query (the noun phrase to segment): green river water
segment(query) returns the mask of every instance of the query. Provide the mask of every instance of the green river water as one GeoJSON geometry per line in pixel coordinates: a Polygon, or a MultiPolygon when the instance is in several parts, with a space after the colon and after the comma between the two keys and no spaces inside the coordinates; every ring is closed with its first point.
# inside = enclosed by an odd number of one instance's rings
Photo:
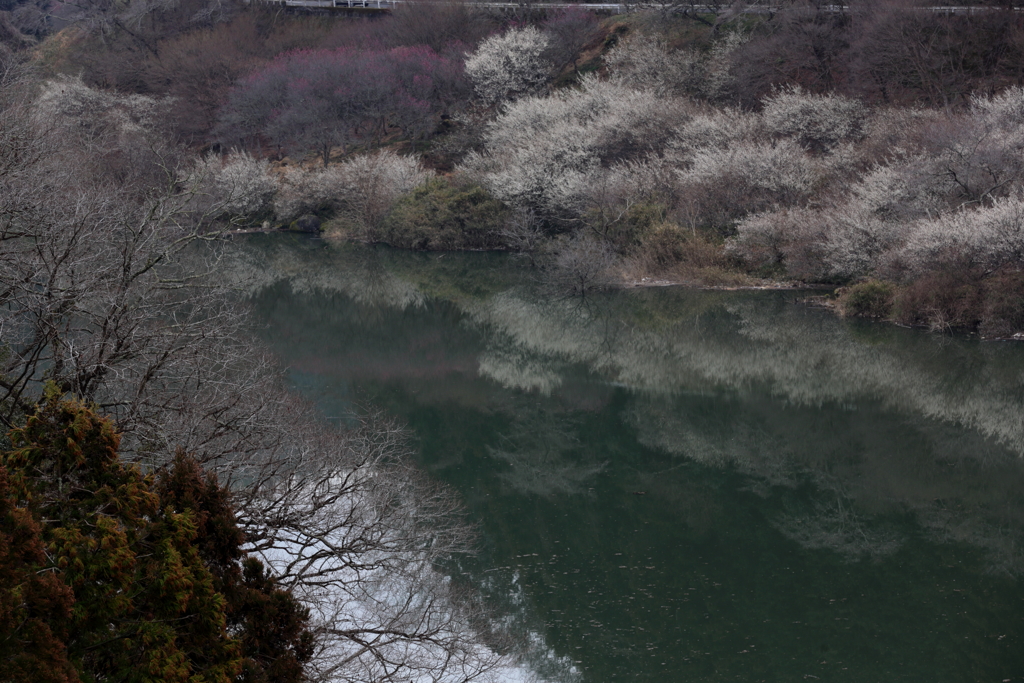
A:
{"type": "Polygon", "coordinates": [[[922,681],[1024,681],[1024,344],[981,342],[837,317],[793,302],[796,292],[633,289],[574,299],[559,298],[539,284],[525,261],[493,254],[413,254],[281,236],[251,236],[229,262],[257,310],[265,340],[288,367],[290,380],[329,419],[343,421],[362,406],[380,407],[408,424],[423,469],[458,490],[481,533],[480,554],[460,561],[457,572],[492,598],[506,625],[530,647],[530,667],[551,681],[922,681]]]}

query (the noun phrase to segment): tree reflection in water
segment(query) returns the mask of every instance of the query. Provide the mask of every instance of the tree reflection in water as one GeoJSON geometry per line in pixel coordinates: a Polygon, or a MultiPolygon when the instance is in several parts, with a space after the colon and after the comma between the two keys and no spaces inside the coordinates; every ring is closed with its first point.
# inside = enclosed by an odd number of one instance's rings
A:
{"type": "Polygon", "coordinates": [[[271,237],[247,241],[230,273],[266,321],[265,333],[301,387],[333,416],[366,401],[405,419],[417,439],[420,465],[457,488],[485,534],[480,556],[460,558],[452,576],[463,576],[505,608],[504,628],[521,635],[533,670],[545,681],[796,679],[808,673],[831,680],[1001,680],[1019,661],[1019,581],[1024,523],[1024,355],[1021,348],[846,320],[793,304],[787,292],[705,292],[680,289],[632,290],[588,295],[584,301],[550,297],[515,260],[487,254],[414,254],[271,237]],[[935,649],[937,636],[961,646],[935,649]]]}
{"type": "MultiPolygon", "coordinates": [[[[1019,575],[1024,569],[1024,352],[1010,345],[947,337],[850,320],[792,304],[793,293],[635,290],[588,296],[587,303],[550,297],[499,257],[403,255],[384,250],[312,247],[278,241],[240,250],[232,277],[250,283],[246,293],[255,299],[273,283],[287,281],[296,296],[344,295],[350,302],[349,325],[373,327],[368,311],[407,311],[444,304],[457,310],[459,328],[477,339],[445,353],[469,355],[489,387],[468,376],[432,385],[423,400],[444,401],[463,391],[479,409],[505,415],[511,425],[488,452],[505,465],[504,484],[522,493],[553,495],[584,492],[605,461],[577,449],[578,428],[568,419],[547,414],[554,403],[567,412],[594,410],[587,397],[611,387],[625,392],[619,417],[643,446],[718,468],[732,468],[749,478],[749,488],[766,497],[776,489],[812,484],[816,494],[805,506],[775,513],[774,526],[807,548],[831,548],[850,558],[893,553],[904,539],[886,523],[887,516],[913,514],[921,530],[932,539],[968,542],[988,552],[991,571],[1019,575]],[[546,407],[529,409],[515,395],[537,395],[546,407]]],[[[374,327],[369,357],[385,353],[390,334],[374,327]]]]}

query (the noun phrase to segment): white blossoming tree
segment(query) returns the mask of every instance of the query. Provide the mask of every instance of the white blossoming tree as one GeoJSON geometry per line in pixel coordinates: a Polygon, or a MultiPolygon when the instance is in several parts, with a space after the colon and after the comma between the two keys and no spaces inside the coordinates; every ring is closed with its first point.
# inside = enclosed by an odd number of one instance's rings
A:
{"type": "Polygon", "coordinates": [[[488,38],[481,43],[475,52],[468,56],[465,63],[465,69],[479,98],[489,106],[512,100],[535,91],[547,80],[553,65],[543,55],[549,44],[549,37],[534,27],[513,28],[505,33],[488,38]]]}

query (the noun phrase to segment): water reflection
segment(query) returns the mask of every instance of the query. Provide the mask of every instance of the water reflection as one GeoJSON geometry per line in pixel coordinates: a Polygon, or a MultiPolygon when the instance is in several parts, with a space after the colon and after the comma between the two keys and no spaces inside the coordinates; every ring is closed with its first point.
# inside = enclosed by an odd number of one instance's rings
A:
{"type": "MultiPolygon", "coordinates": [[[[419,391],[437,402],[470,391],[463,401],[511,414],[512,424],[488,453],[508,466],[502,481],[523,493],[580,493],[604,465],[580,454],[564,418],[545,418],[545,411],[509,405],[509,395],[473,387],[470,369],[508,390],[551,396],[567,410],[589,410],[599,383],[630,390],[622,416],[641,444],[715,467],[732,467],[754,479],[750,486],[763,494],[772,486],[793,486],[810,479],[826,498],[799,513],[787,512],[775,523],[785,534],[809,547],[830,547],[848,556],[891,554],[901,543],[888,531],[869,534],[859,526],[861,516],[912,510],[932,537],[970,542],[992,552],[992,569],[1016,573],[1023,571],[1024,489],[1024,354],[1018,347],[942,337],[836,318],[792,304],[788,295],[760,292],[630,291],[586,300],[553,299],[515,278],[515,267],[494,259],[477,266],[455,255],[402,258],[402,254],[376,249],[327,247],[316,242],[274,240],[230,253],[225,274],[244,284],[253,298],[284,282],[311,312],[309,300],[339,293],[348,300],[341,308],[331,299],[331,316],[372,342],[346,339],[347,356],[359,349],[356,373],[448,377],[455,368],[466,370],[463,379],[419,391]],[[408,318],[381,318],[384,312],[421,308],[438,297],[448,301],[478,338],[461,340],[456,347],[433,332],[413,333],[402,353],[395,353],[394,326],[409,338],[408,318]],[[408,346],[444,346],[409,356],[408,346]],[[585,391],[563,390],[585,376],[585,391]]],[[[325,370],[323,354],[308,354],[320,359],[312,369],[325,370]]],[[[316,328],[314,321],[291,327],[316,328]]]]}
{"type": "Polygon", "coordinates": [[[582,444],[576,435],[579,429],[579,423],[563,416],[552,415],[534,407],[517,412],[512,424],[502,436],[497,447],[487,446],[490,456],[507,464],[507,470],[500,472],[498,477],[518,493],[545,496],[585,493],[592,484],[595,476],[605,470],[607,463],[594,461],[582,448],[582,444]]]}
{"type": "Polygon", "coordinates": [[[995,677],[1024,645],[1024,628],[1003,623],[1023,597],[1018,582],[976,585],[969,612],[989,615],[972,623],[947,604],[962,567],[980,567],[994,578],[1024,574],[1024,348],[845,320],[792,303],[793,294],[773,292],[704,292],[675,289],[621,291],[580,301],[548,298],[511,260],[491,255],[419,255],[276,239],[236,246],[225,254],[225,275],[238,281],[270,324],[268,336],[305,387],[333,410],[353,392],[406,418],[421,442],[424,464],[459,488],[493,545],[472,574],[495,594],[517,594],[522,614],[543,615],[543,628],[565,679],[575,661],[594,680],[754,677],[758,671],[865,681],[908,666],[913,680],[954,669],[964,678],[995,677]],[[963,628],[973,640],[1000,628],[1018,640],[972,641],[972,649],[932,657],[920,624],[940,624],[936,633],[963,628]],[[864,590],[882,570],[885,589],[864,590]],[[785,657],[746,658],[770,650],[785,657]]]}
{"type": "Polygon", "coordinates": [[[270,236],[252,236],[240,249],[238,244],[224,244],[220,271],[225,279],[236,284],[243,295],[251,297],[282,282],[287,282],[294,294],[332,293],[345,295],[361,305],[371,308],[385,307],[402,309],[423,305],[425,298],[419,288],[395,275],[384,262],[379,251],[365,249],[340,263],[327,255],[322,243],[308,239],[286,241],[270,236]],[[257,244],[259,248],[245,248],[257,244]]]}

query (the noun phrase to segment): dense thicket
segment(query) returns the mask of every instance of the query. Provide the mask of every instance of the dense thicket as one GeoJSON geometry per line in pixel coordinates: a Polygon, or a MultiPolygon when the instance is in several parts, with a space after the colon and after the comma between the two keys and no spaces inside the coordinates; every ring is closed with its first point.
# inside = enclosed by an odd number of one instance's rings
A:
{"type": "Polygon", "coordinates": [[[220,137],[225,140],[266,140],[299,156],[314,150],[328,166],[333,148],[347,143],[374,142],[378,144],[388,131],[397,129],[404,138],[415,139],[432,132],[441,116],[447,115],[464,98],[468,87],[459,61],[440,56],[426,45],[378,50],[351,47],[328,50],[288,52],[249,76],[233,89],[221,112],[220,137]]]}
{"type": "MultiPolygon", "coordinates": [[[[347,49],[286,54],[238,85],[221,114],[223,130],[248,128],[253,151],[275,142],[296,154],[318,150],[326,166],[333,146],[347,142],[401,145],[403,140],[427,138],[426,164],[457,175],[448,185],[478,189],[489,196],[470,203],[432,181],[415,157],[373,151],[319,172],[292,167],[279,179],[255,159],[237,155],[208,167],[214,186],[247,176],[265,197],[248,219],[289,222],[306,212],[328,219],[353,236],[416,248],[532,248],[553,244],[555,270],[585,270],[591,283],[656,274],[707,282],[742,282],[747,274],[841,284],[875,277],[890,296],[870,310],[908,323],[982,328],[988,334],[1006,336],[1024,324],[1017,310],[1020,261],[1012,238],[1022,163],[1018,107],[1024,28],[1021,17],[998,8],[946,13],[904,2],[882,2],[845,8],[787,5],[772,14],[665,17],[639,15],[602,23],[578,10],[542,17],[481,37],[481,15],[440,13],[473,42],[444,44],[439,57],[425,47],[363,52],[368,63],[385,55],[420,55],[412,89],[390,71],[406,67],[359,67],[375,76],[371,88],[338,71],[318,85],[319,67],[351,58],[347,49]],[[479,219],[473,212],[494,199],[502,205],[479,219]],[[276,73],[283,85],[264,88],[276,73]],[[246,108],[247,92],[260,105],[246,108]]],[[[348,23],[348,33],[385,46],[389,18],[375,25],[348,23]]],[[[583,271],[554,277],[573,283],[583,271]]],[[[850,301],[846,311],[866,310],[850,301]]]]}
{"type": "Polygon", "coordinates": [[[797,85],[818,93],[833,91],[873,103],[909,105],[947,106],[965,103],[972,93],[989,94],[1020,82],[1024,74],[1024,18],[1010,8],[985,6],[975,12],[934,12],[935,3],[920,3],[903,0],[874,0],[851,4],[846,11],[836,12],[829,6],[797,3],[757,25],[745,45],[737,52],[732,66],[736,76],[735,94],[738,100],[751,106],[777,86],[797,85]]]}

